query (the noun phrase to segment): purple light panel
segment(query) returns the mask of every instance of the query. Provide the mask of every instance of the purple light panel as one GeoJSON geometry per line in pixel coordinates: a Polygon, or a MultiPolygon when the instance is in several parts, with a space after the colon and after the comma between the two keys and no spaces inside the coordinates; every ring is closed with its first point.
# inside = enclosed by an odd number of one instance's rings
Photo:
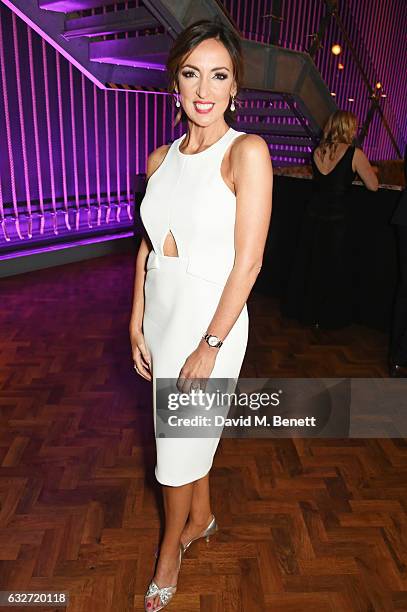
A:
{"type": "Polygon", "coordinates": [[[113,240],[127,238],[133,236],[133,232],[131,231],[112,234],[101,236],[94,236],[90,238],[84,238],[73,241],[63,242],[57,244],[34,247],[28,250],[20,251],[13,251],[5,253],[0,253],[0,262],[11,258],[35,255],[52,251],[60,251],[61,249],[82,246],[102,242],[104,243],[113,240]]]}
{"type": "Polygon", "coordinates": [[[145,173],[147,155],[157,146],[173,138],[171,127],[167,124],[166,105],[169,101],[165,95],[101,90],[4,5],[0,3],[0,133],[5,135],[0,141],[0,251],[11,236],[17,241],[30,239],[32,227],[33,238],[48,237],[50,223],[52,235],[62,235],[67,231],[84,230],[83,208],[88,210],[88,227],[97,228],[119,221],[125,228],[133,225],[133,191],[136,175],[145,173]]]}
{"type": "Polygon", "coordinates": [[[79,198],[78,175],[77,148],[76,124],[75,113],[75,106],[73,78],[73,69],[71,63],[69,66],[69,80],[70,100],[71,122],[72,144],[72,153],[73,171],[74,185],[75,201],[76,209],[79,209],[79,198]]]}
{"type": "Polygon", "coordinates": [[[81,91],[82,113],[83,146],[85,163],[84,168],[85,187],[86,201],[86,205],[89,210],[90,206],[90,199],[89,176],[89,161],[90,163],[88,152],[88,130],[87,128],[88,118],[86,96],[85,78],[83,73],[81,73],[81,91]]]}

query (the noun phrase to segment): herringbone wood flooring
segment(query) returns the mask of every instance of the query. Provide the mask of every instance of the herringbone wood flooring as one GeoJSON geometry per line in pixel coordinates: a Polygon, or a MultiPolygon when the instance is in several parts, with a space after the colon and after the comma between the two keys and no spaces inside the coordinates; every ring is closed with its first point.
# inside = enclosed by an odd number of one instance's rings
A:
{"type": "MultiPolygon", "coordinates": [[[[68,590],[71,612],[124,612],[143,609],[143,595],[153,572],[154,551],[159,541],[163,517],[159,486],[153,474],[155,459],[149,384],[133,373],[127,331],[133,276],[134,255],[116,255],[3,279],[0,335],[1,411],[0,479],[0,590],[68,590]]],[[[257,610],[281,612],[407,611],[407,487],[407,446],[405,440],[222,439],[210,474],[213,508],[221,529],[211,541],[195,543],[183,560],[177,595],[168,609],[180,612],[251,612],[257,610]]],[[[253,294],[249,303],[251,334],[242,376],[385,376],[386,335],[357,327],[338,332],[309,331],[279,317],[277,304],[266,297],[253,294]]]]}

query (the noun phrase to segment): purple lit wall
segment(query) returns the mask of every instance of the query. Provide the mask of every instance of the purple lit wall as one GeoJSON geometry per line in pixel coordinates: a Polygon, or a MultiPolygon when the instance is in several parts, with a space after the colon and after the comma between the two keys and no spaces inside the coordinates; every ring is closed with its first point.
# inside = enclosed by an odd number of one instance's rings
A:
{"type": "Polygon", "coordinates": [[[244,38],[270,44],[278,44],[279,35],[281,26],[278,18],[281,14],[281,6],[284,0],[221,0],[221,4],[225,7],[242,34],[244,38]]]}
{"type": "MultiPolygon", "coordinates": [[[[339,0],[339,14],[372,86],[379,80],[383,85],[383,91],[387,97],[382,100],[384,112],[399,147],[403,152],[407,137],[407,4],[406,0],[339,0]]],[[[317,31],[326,9],[324,0],[221,0],[223,4],[247,38],[300,51],[307,51],[311,42],[310,35],[317,31]]],[[[331,91],[336,94],[335,99],[338,107],[354,112],[362,125],[369,108],[368,93],[355,63],[338,27],[332,17],[325,34],[322,47],[315,56],[315,63],[331,91]],[[343,47],[343,54],[338,58],[331,53],[331,45],[337,42],[343,47]],[[344,70],[338,70],[338,62],[344,63],[344,70]]],[[[371,159],[395,159],[395,152],[378,116],[376,115],[362,147],[371,159]]]]}
{"type": "Polygon", "coordinates": [[[144,173],[148,154],[159,145],[181,134],[182,127],[171,129],[172,113],[167,95],[100,90],[4,5],[0,5],[0,248],[16,239],[25,239],[40,234],[60,235],[84,224],[89,230],[130,227],[133,221],[133,188],[136,175],[144,173]],[[82,216],[74,214],[80,209],[82,216]]]}

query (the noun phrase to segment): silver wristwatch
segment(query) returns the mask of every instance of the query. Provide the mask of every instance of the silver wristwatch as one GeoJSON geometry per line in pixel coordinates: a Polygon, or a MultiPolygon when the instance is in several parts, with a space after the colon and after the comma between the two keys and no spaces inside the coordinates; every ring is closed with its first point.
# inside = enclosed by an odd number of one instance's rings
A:
{"type": "Polygon", "coordinates": [[[221,347],[223,343],[216,335],[210,334],[207,333],[202,337],[207,343],[210,347],[217,348],[221,347]]]}

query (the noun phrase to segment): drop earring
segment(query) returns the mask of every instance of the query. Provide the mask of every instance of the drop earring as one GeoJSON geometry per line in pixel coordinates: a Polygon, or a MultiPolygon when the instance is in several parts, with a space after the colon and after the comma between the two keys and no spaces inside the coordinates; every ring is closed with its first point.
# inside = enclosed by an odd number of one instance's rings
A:
{"type": "Polygon", "coordinates": [[[235,100],[235,96],[232,95],[232,99],[231,103],[230,108],[231,111],[235,111],[235,106],[234,102],[235,100]]]}
{"type": "Polygon", "coordinates": [[[178,109],[181,105],[179,98],[179,96],[180,95],[176,94],[176,100],[175,104],[178,109]]]}

